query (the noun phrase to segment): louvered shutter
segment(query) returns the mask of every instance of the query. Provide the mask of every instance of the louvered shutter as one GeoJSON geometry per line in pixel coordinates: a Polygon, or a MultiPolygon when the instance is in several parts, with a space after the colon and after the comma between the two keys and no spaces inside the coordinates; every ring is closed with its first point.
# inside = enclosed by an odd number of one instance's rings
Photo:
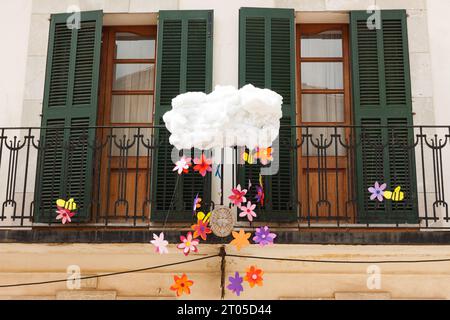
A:
{"type": "Polygon", "coordinates": [[[36,222],[51,222],[55,220],[55,201],[60,198],[67,199],[74,198],[79,207],[78,212],[72,221],[83,221],[89,218],[92,181],[93,159],[93,151],[91,147],[94,140],[95,130],[87,128],[96,125],[98,85],[98,79],[103,15],[101,11],[81,12],[81,18],[79,28],[68,28],[67,22],[71,14],[56,14],[51,16],[42,117],[42,128],[40,138],[40,149],[38,163],[34,206],[35,210],[34,218],[36,222]]]}
{"type": "MultiPolygon", "coordinates": [[[[179,94],[190,91],[211,92],[212,84],[212,71],[213,11],[208,10],[182,11],[159,11],[158,36],[157,73],[156,91],[155,124],[163,125],[162,115],[171,109],[171,100],[179,94]]],[[[204,179],[200,174],[191,172],[177,178],[177,174],[172,171],[174,165],[171,159],[173,146],[169,144],[169,133],[165,127],[155,129],[157,145],[153,162],[152,179],[152,190],[153,197],[151,218],[155,221],[165,221],[167,215],[168,221],[192,220],[192,204],[197,192],[205,204],[209,203],[211,188],[211,173],[207,174],[204,179]]],[[[200,157],[200,150],[195,150],[195,155],[200,157]]],[[[194,158],[194,152],[187,156],[194,158]]]]}
{"type": "MultiPolygon", "coordinates": [[[[239,38],[239,85],[252,84],[257,87],[271,89],[283,96],[283,116],[278,140],[279,150],[274,149],[273,154],[279,158],[279,170],[276,175],[268,176],[262,176],[265,190],[265,204],[259,211],[258,221],[293,221],[297,218],[296,149],[291,147],[295,141],[295,130],[289,126],[295,124],[295,65],[294,10],[284,9],[241,8],[240,13],[239,38]]],[[[259,163],[251,165],[247,164],[237,166],[238,182],[245,188],[250,180],[253,186],[259,185],[259,175],[261,167],[259,163]]],[[[253,187],[248,198],[251,202],[255,202],[255,191],[253,187]]]]}
{"type": "Polygon", "coordinates": [[[357,220],[361,223],[418,223],[416,186],[413,130],[407,127],[413,124],[407,35],[406,12],[400,9],[392,11],[381,11],[380,29],[369,28],[367,22],[370,15],[361,11],[351,12],[351,21],[353,97],[355,124],[362,127],[356,130],[358,142],[356,153],[357,188],[358,194],[358,211],[357,220]],[[400,186],[405,194],[405,200],[401,202],[386,201],[382,203],[369,200],[370,195],[367,189],[376,182],[385,182],[392,191],[396,186],[400,186]]]}

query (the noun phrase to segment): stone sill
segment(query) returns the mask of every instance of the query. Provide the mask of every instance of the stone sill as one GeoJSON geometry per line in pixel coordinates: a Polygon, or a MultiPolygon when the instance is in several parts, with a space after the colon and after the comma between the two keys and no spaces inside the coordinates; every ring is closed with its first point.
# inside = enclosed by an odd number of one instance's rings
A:
{"type": "MultiPolygon", "coordinates": [[[[338,231],[300,231],[276,231],[277,237],[275,243],[280,244],[331,244],[354,245],[450,245],[450,232],[442,231],[382,231],[372,231],[368,232],[360,231],[350,231],[346,230],[338,231]]],[[[6,229],[0,230],[0,243],[149,243],[153,238],[154,231],[144,230],[57,230],[46,228],[48,229],[36,229],[28,230],[6,229]]],[[[186,233],[186,231],[169,230],[165,232],[165,238],[170,242],[178,242],[180,235],[186,233]]],[[[232,237],[220,238],[213,235],[208,237],[208,244],[225,244],[231,241],[232,237]]]]}

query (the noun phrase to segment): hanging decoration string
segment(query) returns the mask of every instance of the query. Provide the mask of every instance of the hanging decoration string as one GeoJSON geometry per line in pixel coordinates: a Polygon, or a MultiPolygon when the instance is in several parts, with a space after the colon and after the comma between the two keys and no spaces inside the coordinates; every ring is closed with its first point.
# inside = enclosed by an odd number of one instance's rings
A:
{"type": "MultiPolygon", "coordinates": [[[[219,257],[222,259],[226,257],[247,259],[268,260],[277,261],[300,262],[332,264],[406,264],[431,263],[450,262],[450,258],[414,260],[330,260],[308,259],[285,258],[261,256],[253,256],[230,254],[226,253],[222,248],[219,254],[211,255],[194,259],[176,262],[160,265],[143,268],[124,271],[95,275],[69,279],[70,281],[115,276],[146,271],[179,265],[192,263],[213,258],[219,257]]],[[[40,285],[64,282],[68,281],[68,279],[58,279],[60,280],[55,280],[36,282],[9,284],[0,285],[0,288],[4,288],[26,286],[40,285]]]]}
{"type": "Polygon", "coordinates": [[[177,192],[178,184],[180,179],[180,175],[177,175],[176,183],[175,184],[174,191],[172,195],[168,211],[167,211],[162,229],[163,233],[165,230],[169,215],[172,210],[174,206],[175,200],[175,196],[177,192]]]}
{"type": "Polygon", "coordinates": [[[196,262],[213,258],[221,256],[218,254],[202,257],[194,259],[176,262],[160,265],[143,268],[124,271],[102,274],[75,278],[54,280],[44,281],[38,282],[22,283],[12,284],[0,285],[0,288],[4,288],[26,286],[39,285],[57,283],[70,281],[91,279],[94,278],[100,278],[134,273],[146,271],[168,267],[196,262]]]}

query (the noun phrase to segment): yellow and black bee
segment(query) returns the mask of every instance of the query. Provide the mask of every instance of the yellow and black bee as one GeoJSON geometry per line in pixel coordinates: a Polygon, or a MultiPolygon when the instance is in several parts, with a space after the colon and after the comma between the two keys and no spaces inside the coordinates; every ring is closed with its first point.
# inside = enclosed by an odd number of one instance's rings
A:
{"type": "Polygon", "coordinates": [[[401,191],[401,187],[399,186],[395,188],[393,192],[389,191],[384,191],[384,197],[387,199],[398,202],[399,201],[403,201],[405,196],[404,194],[405,193],[401,191]]]}
{"type": "Polygon", "coordinates": [[[204,212],[198,212],[197,214],[197,218],[198,220],[202,220],[204,223],[208,223],[210,219],[211,213],[210,211],[206,216],[204,212]]]}
{"type": "Polygon", "coordinates": [[[56,205],[59,207],[63,208],[70,211],[75,211],[77,208],[77,206],[73,198],[71,198],[67,201],[63,199],[59,199],[56,201],[56,205]]]}

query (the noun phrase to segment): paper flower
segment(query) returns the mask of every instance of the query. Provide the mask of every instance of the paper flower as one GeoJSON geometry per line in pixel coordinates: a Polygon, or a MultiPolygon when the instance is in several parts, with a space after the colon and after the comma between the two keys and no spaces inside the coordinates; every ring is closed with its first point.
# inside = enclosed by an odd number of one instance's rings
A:
{"type": "Polygon", "coordinates": [[[261,228],[256,228],[255,236],[253,237],[253,241],[260,244],[260,246],[265,246],[271,244],[273,244],[273,240],[276,238],[276,234],[272,233],[271,234],[268,226],[265,226],[261,228]]]}
{"type": "Polygon", "coordinates": [[[198,251],[197,247],[199,244],[199,240],[195,239],[194,240],[191,232],[188,232],[187,236],[180,236],[181,243],[179,244],[178,244],[177,248],[183,250],[184,255],[187,256],[190,252],[191,251],[196,252],[198,251]]]}
{"type": "Polygon", "coordinates": [[[255,154],[255,158],[259,159],[261,164],[264,165],[268,164],[269,162],[273,160],[272,153],[272,148],[270,147],[268,148],[257,148],[257,150],[255,154]]]}
{"type": "Polygon", "coordinates": [[[255,285],[262,286],[263,284],[263,277],[262,279],[263,272],[260,268],[259,270],[256,266],[250,266],[247,270],[244,280],[247,281],[252,289],[255,285]]]}
{"type": "Polygon", "coordinates": [[[189,168],[191,165],[191,158],[186,158],[184,155],[180,160],[176,162],[176,166],[173,169],[173,171],[177,171],[178,174],[187,173],[189,168]]]}
{"type": "Polygon", "coordinates": [[[194,283],[193,281],[188,279],[185,273],[181,277],[179,277],[175,275],[174,278],[174,282],[175,282],[170,288],[170,290],[175,291],[178,297],[185,293],[186,294],[190,294],[190,288],[194,283]]]}
{"type": "Polygon", "coordinates": [[[252,233],[245,233],[243,229],[241,229],[240,228],[239,233],[235,231],[232,232],[232,236],[235,238],[229,243],[234,246],[235,246],[238,251],[240,251],[240,249],[249,245],[250,243],[248,239],[250,238],[251,234],[252,233]]]}
{"type": "Polygon", "coordinates": [[[369,187],[368,190],[371,193],[370,200],[375,200],[376,198],[379,202],[383,202],[384,194],[384,190],[386,189],[386,185],[385,183],[380,186],[378,182],[375,182],[375,183],[374,187],[369,187]]]}
{"type": "Polygon", "coordinates": [[[203,153],[200,158],[195,158],[194,161],[195,166],[194,167],[194,171],[197,171],[204,177],[207,173],[212,171],[211,163],[212,165],[212,159],[207,159],[203,153]]]}
{"type": "Polygon", "coordinates": [[[212,233],[211,229],[208,227],[208,223],[203,221],[204,220],[199,219],[197,222],[197,224],[191,226],[192,230],[194,230],[193,238],[196,238],[200,236],[204,242],[206,239],[208,234],[212,233]]]}
{"type": "Polygon", "coordinates": [[[247,201],[245,196],[247,192],[247,190],[245,189],[241,190],[241,187],[239,183],[237,186],[237,187],[232,189],[232,195],[231,195],[228,197],[234,205],[240,207],[241,203],[245,202],[247,201]]]}
{"type": "Polygon", "coordinates": [[[235,272],[235,277],[230,276],[229,279],[230,282],[227,288],[238,296],[240,296],[240,293],[244,290],[242,285],[243,281],[243,280],[242,276],[241,278],[238,272],[235,272]]]}
{"type": "Polygon", "coordinates": [[[242,206],[239,208],[243,211],[239,214],[240,217],[244,217],[246,216],[249,221],[253,221],[253,217],[255,217],[257,216],[254,210],[256,207],[256,205],[251,203],[252,202],[248,201],[246,206],[242,206]]]}
{"type": "Polygon", "coordinates": [[[198,198],[198,194],[197,192],[195,199],[194,197],[193,208],[193,212],[194,214],[196,210],[201,207],[201,203],[199,203],[203,200],[199,197],[198,198]]]}
{"type": "Polygon", "coordinates": [[[262,207],[264,204],[264,199],[265,197],[263,188],[260,186],[256,186],[256,189],[257,193],[255,197],[255,198],[261,205],[262,207]]]}
{"type": "Polygon", "coordinates": [[[62,224],[70,223],[71,222],[71,218],[75,215],[75,213],[69,210],[62,207],[57,207],[56,213],[58,213],[58,215],[56,217],[57,220],[61,220],[62,224]]]}
{"type": "Polygon", "coordinates": [[[164,234],[162,231],[159,236],[157,234],[153,234],[153,240],[149,241],[156,247],[155,250],[156,252],[160,254],[168,253],[167,244],[168,246],[168,241],[164,239],[164,234]]]}

